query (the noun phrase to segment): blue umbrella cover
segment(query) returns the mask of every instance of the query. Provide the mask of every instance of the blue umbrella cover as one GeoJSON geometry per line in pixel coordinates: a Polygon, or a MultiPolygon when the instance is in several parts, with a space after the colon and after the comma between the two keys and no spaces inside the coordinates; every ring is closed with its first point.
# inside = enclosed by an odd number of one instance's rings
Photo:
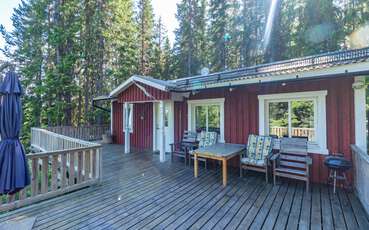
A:
{"type": "Polygon", "coordinates": [[[19,136],[22,124],[22,111],[21,100],[20,98],[23,92],[18,76],[13,72],[8,72],[5,77],[0,87],[1,100],[0,101],[0,134],[1,138],[0,147],[0,194],[13,194],[21,190],[25,187],[30,184],[30,179],[28,166],[23,145],[20,143],[19,136]]]}

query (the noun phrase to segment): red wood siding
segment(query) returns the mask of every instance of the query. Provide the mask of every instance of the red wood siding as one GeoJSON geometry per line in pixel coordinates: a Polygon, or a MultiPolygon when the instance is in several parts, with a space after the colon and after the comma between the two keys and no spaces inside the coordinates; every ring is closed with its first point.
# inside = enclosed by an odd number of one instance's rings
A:
{"type": "Polygon", "coordinates": [[[153,103],[136,103],[138,104],[134,104],[133,109],[134,113],[133,132],[131,136],[131,146],[138,149],[152,149],[153,145],[153,103]]]}
{"type": "Polygon", "coordinates": [[[134,116],[133,119],[133,131],[130,136],[130,140],[132,148],[141,149],[148,149],[152,148],[153,144],[153,104],[148,101],[157,100],[167,100],[171,98],[171,96],[169,92],[162,91],[153,87],[142,84],[140,84],[148,93],[155,98],[148,97],[140,88],[135,85],[132,85],[129,87],[118,96],[117,101],[113,103],[113,127],[114,143],[120,144],[124,144],[123,121],[123,102],[131,102],[134,104],[133,109],[134,116]]]}
{"type": "MultiPolygon", "coordinates": [[[[151,101],[154,99],[145,95],[145,94],[140,88],[135,85],[132,85],[129,87],[118,96],[118,100],[120,103],[129,102],[136,102],[151,101]]],[[[146,85],[140,84],[141,86],[145,88],[147,92],[151,95],[157,100],[168,100],[172,97],[171,96],[169,92],[162,91],[158,89],[146,85]]]]}
{"type": "Polygon", "coordinates": [[[124,144],[123,127],[123,105],[121,104],[116,101],[114,102],[113,103],[113,142],[117,144],[124,144]]]}
{"type": "MultiPolygon", "coordinates": [[[[296,92],[324,90],[328,91],[326,106],[327,114],[327,140],[328,150],[332,153],[337,152],[344,153],[347,159],[351,159],[350,144],[354,143],[354,102],[352,86],[353,78],[337,78],[333,79],[289,82],[284,87],[279,83],[273,83],[240,87],[236,88],[231,92],[227,89],[211,89],[202,91],[189,99],[225,98],[224,114],[225,116],[225,141],[232,143],[246,143],[247,137],[250,133],[258,133],[258,95],[265,94],[296,92]]],[[[183,131],[187,129],[187,102],[177,102],[175,105],[175,137],[177,141],[181,138],[183,131]],[[180,113],[182,117],[182,121],[178,119],[180,113]],[[181,109],[181,112],[176,110],[181,109]]],[[[323,163],[324,159],[324,155],[312,154],[313,161],[312,172],[312,180],[315,182],[325,182],[328,174],[327,170],[323,163]]],[[[238,160],[235,158],[234,166],[238,166],[238,160]]],[[[348,177],[352,180],[352,174],[348,177]]]]}
{"type": "MultiPolygon", "coordinates": [[[[148,149],[152,148],[153,144],[153,103],[138,103],[133,105],[133,131],[130,135],[131,147],[138,149],[148,149]]],[[[123,119],[123,103],[113,102],[113,133],[114,143],[119,144],[124,144],[123,119]]]]}

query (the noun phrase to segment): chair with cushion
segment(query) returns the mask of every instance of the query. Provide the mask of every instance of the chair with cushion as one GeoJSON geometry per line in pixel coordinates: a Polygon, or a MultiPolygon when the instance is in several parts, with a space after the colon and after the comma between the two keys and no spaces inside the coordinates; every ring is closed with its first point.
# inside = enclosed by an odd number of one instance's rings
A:
{"type": "Polygon", "coordinates": [[[309,168],[312,163],[312,159],[308,155],[308,142],[307,138],[282,138],[280,144],[280,149],[279,153],[274,155],[271,160],[273,161],[274,184],[276,184],[276,177],[283,177],[295,179],[302,180],[306,182],[306,191],[309,192],[309,183],[310,175],[309,168]]]}
{"type": "MultiPolygon", "coordinates": [[[[198,136],[198,142],[199,140],[198,148],[201,148],[213,145],[217,143],[218,139],[218,133],[214,132],[208,132],[202,131],[198,136]]],[[[200,158],[199,156],[198,160],[205,163],[205,169],[207,169],[207,160],[204,158],[200,158]]],[[[190,151],[191,157],[191,159],[194,159],[193,152],[194,151],[190,151]]]]}
{"type": "Polygon", "coordinates": [[[272,155],[273,145],[273,138],[269,136],[261,136],[250,134],[248,138],[246,149],[240,156],[240,177],[244,176],[243,175],[243,170],[251,170],[265,173],[266,182],[268,182],[268,172],[269,160],[272,155]]]}
{"type": "Polygon", "coordinates": [[[195,132],[188,131],[184,131],[183,137],[181,141],[180,142],[171,144],[171,152],[172,156],[171,157],[172,163],[175,156],[176,157],[184,158],[185,165],[186,167],[188,157],[188,153],[189,149],[191,149],[195,148],[193,147],[198,145],[197,137],[197,133],[195,132]]]}

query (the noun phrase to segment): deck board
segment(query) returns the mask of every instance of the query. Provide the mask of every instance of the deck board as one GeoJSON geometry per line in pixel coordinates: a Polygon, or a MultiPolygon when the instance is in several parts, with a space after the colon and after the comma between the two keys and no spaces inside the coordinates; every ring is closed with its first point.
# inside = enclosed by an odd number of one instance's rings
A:
{"type": "Polygon", "coordinates": [[[322,185],[312,185],[311,193],[306,193],[303,183],[290,180],[281,180],[281,184],[274,186],[270,183],[266,184],[262,174],[249,172],[244,178],[239,178],[236,169],[229,176],[229,183],[227,187],[222,187],[220,170],[202,170],[198,178],[193,178],[193,167],[184,167],[183,163],[177,161],[162,163],[158,162],[158,156],[148,152],[144,152],[129,154],[123,154],[123,146],[113,145],[106,145],[103,149],[103,181],[100,185],[87,188],[33,205],[5,213],[0,215],[0,223],[20,216],[37,217],[34,229],[249,229],[369,229],[369,218],[355,195],[339,189],[336,195],[332,193],[332,189],[322,185]]]}

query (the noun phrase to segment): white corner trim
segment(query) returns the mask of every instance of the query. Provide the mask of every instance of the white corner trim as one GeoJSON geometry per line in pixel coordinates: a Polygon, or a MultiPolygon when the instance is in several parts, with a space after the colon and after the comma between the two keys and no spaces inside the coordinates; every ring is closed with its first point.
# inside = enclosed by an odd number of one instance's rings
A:
{"type": "Polygon", "coordinates": [[[224,143],[225,141],[224,128],[225,130],[224,113],[224,108],[225,98],[211,98],[213,99],[209,99],[189,100],[187,101],[188,107],[188,120],[187,118],[188,124],[188,130],[193,131],[195,123],[195,118],[193,117],[195,114],[194,112],[195,106],[200,105],[205,105],[203,106],[210,105],[219,105],[220,107],[220,139],[219,141],[224,143]]]}
{"type": "Polygon", "coordinates": [[[366,120],[366,97],[365,78],[363,77],[357,77],[356,76],[354,84],[353,82],[354,97],[355,131],[355,143],[359,148],[365,152],[367,152],[366,148],[367,148],[366,128],[365,124],[366,120]]]}
{"type": "Polygon", "coordinates": [[[114,104],[113,106],[114,102],[112,100],[111,103],[110,108],[111,106],[110,115],[110,135],[113,136],[113,124],[114,114],[114,109],[113,111],[114,104]]]}
{"type": "Polygon", "coordinates": [[[297,92],[287,93],[258,95],[259,103],[259,135],[267,135],[268,125],[267,123],[268,119],[268,102],[278,102],[296,100],[314,100],[314,118],[316,133],[316,142],[309,142],[308,149],[309,153],[314,153],[326,155],[330,153],[327,148],[327,138],[326,115],[326,97],[328,94],[328,90],[324,90],[320,91],[315,91],[297,92]]]}

